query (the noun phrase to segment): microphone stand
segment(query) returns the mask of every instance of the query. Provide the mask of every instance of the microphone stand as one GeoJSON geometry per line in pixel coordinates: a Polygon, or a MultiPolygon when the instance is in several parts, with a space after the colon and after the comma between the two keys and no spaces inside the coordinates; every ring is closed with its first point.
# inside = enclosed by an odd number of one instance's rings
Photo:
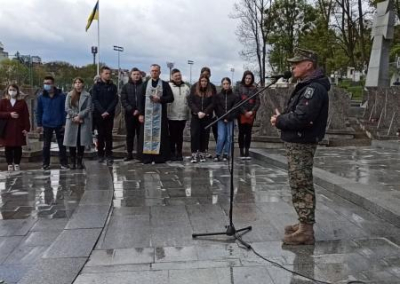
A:
{"type": "MultiPolygon", "coordinates": [[[[223,232],[203,233],[196,234],[192,234],[192,238],[195,238],[203,236],[211,236],[224,235],[231,236],[238,241],[244,246],[248,249],[251,249],[251,245],[245,242],[241,237],[245,234],[252,230],[252,226],[244,227],[246,228],[236,229],[233,223],[233,210],[234,188],[234,184],[233,180],[234,172],[234,121],[232,124],[231,147],[231,157],[230,164],[231,162],[230,175],[230,198],[229,221],[229,225],[225,226],[227,231],[223,232]],[[241,232],[241,234],[237,234],[241,232]]],[[[270,87],[272,85],[276,83],[277,79],[265,87],[264,87],[246,99],[238,103],[234,106],[230,110],[220,117],[205,127],[205,129],[209,129],[213,125],[241,107],[244,104],[270,87]]]]}

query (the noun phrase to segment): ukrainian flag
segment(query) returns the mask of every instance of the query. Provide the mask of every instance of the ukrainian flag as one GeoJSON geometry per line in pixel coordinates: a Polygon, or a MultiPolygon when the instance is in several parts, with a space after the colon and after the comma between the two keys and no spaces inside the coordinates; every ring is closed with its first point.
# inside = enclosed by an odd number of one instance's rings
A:
{"type": "Polygon", "coordinates": [[[99,0],[98,0],[95,6],[88,19],[88,22],[86,28],[86,32],[90,27],[91,25],[93,20],[99,20],[99,0]]]}

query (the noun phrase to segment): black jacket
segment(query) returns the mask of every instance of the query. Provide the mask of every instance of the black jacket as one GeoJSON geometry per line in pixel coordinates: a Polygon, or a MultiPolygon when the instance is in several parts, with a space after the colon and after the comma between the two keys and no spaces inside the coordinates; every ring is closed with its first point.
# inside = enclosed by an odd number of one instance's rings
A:
{"type": "Polygon", "coordinates": [[[125,110],[125,114],[128,115],[132,116],[133,112],[136,110],[141,109],[139,105],[142,101],[141,96],[143,96],[143,92],[144,86],[142,80],[135,82],[129,78],[129,82],[122,87],[121,94],[121,103],[123,107],[125,110]]]}
{"type": "Polygon", "coordinates": [[[191,91],[191,92],[188,98],[188,105],[190,109],[192,114],[196,117],[199,112],[203,112],[207,114],[206,115],[211,117],[213,115],[214,105],[213,97],[216,95],[212,95],[208,97],[204,94],[202,96],[198,96],[195,92],[196,91],[191,91]]]}
{"type": "MultiPolygon", "coordinates": [[[[221,92],[217,94],[214,98],[214,110],[217,117],[220,117],[225,114],[230,110],[231,110],[233,106],[237,104],[240,100],[238,96],[230,90],[228,91],[222,90],[221,92]]],[[[227,115],[225,119],[229,121],[231,121],[238,117],[239,110],[236,110],[227,115]]]]}
{"type": "Polygon", "coordinates": [[[322,71],[318,70],[308,79],[297,84],[291,96],[284,112],[277,117],[276,127],[281,130],[281,139],[286,142],[299,143],[317,143],[324,138],[326,130],[329,106],[329,99],[328,92],[330,88],[330,83],[327,77],[323,75],[322,71]]]}
{"type": "Polygon", "coordinates": [[[95,84],[94,85],[91,91],[94,108],[94,115],[100,115],[105,112],[109,112],[110,116],[114,116],[116,107],[118,103],[117,87],[112,81],[106,82],[100,81],[95,84]]]}
{"type": "MultiPolygon", "coordinates": [[[[249,97],[257,92],[257,88],[254,86],[246,86],[241,84],[236,88],[235,93],[239,98],[239,99],[243,101],[249,97]]],[[[251,111],[255,112],[259,109],[260,105],[260,99],[258,94],[255,98],[251,99],[240,107],[240,111],[243,115],[244,114],[249,111],[251,111]]]]}

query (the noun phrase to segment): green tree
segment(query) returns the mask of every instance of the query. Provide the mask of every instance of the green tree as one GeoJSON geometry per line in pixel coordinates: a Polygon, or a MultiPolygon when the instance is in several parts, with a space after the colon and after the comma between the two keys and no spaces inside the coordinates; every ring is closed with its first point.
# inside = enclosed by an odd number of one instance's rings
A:
{"type": "Polygon", "coordinates": [[[21,85],[30,83],[29,82],[29,71],[27,67],[19,62],[20,61],[7,59],[0,62],[0,77],[2,81],[2,83],[8,85],[6,84],[15,83],[21,85]]]}

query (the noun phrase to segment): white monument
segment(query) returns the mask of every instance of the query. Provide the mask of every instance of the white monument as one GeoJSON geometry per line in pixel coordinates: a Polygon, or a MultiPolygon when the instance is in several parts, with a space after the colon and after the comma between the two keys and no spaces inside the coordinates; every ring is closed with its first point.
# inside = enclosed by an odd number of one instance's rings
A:
{"type": "Polygon", "coordinates": [[[366,87],[390,87],[389,62],[390,43],[394,36],[395,13],[394,13],[392,0],[388,0],[377,4],[377,13],[375,17],[372,32],[373,44],[368,69],[366,81],[366,87]]]}

